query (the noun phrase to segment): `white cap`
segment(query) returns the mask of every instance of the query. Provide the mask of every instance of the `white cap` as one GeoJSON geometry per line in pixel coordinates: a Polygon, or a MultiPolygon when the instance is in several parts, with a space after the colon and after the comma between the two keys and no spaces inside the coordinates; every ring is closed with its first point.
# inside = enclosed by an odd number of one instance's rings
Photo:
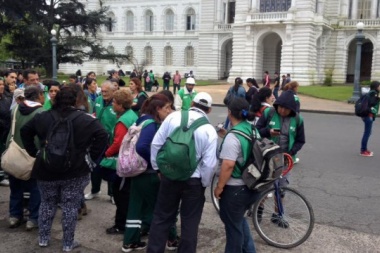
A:
{"type": "Polygon", "coordinates": [[[13,94],[13,98],[16,99],[20,97],[24,97],[22,98],[26,97],[24,95],[24,90],[22,89],[16,89],[13,94]]]}
{"type": "Polygon", "coordinates": [[[190,77],[191,78],[187,78],[186,83],[186,84],[190,84],[195,85],[196,84],[195,79],[190,77]]]}
{"type": "Polygon", "coordinates": [[[212,104],[212,98],[208,93],[204,92],[200,92],[194,97],[193,102],[207,107],[211,108],[212,104]]]}

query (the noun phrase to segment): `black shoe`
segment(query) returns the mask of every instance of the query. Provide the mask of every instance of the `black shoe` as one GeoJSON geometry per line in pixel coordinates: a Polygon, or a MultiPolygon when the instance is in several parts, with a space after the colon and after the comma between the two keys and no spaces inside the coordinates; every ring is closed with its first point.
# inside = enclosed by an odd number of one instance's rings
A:
{"type": "Polygon", "coordinates": [[[257,215],[257,219],[259,223],[261,223],[263,214],[264,208],[263,206],[259,206],[258,208],[257,215]]]}
{"type": "Polygon", "coordinates": [[[141,250],[145,249],[147,245],[146,244],[145,242],[139,242],[139,243],[124,245],[123,244],[122,251],[125,252],[130,252],[136,250],[141,250]]]}
{"type": "Polygon", "coordinates": [[[287,228],[289,227],[289,223],[283,218],[285,217],[282,217],[277,214],[273,213],[271,219],[272,223],[276,224],[280,227],[283,228],[287,228]]]}
{"type": "Polygon", "coordinates": [[[115,226],[112,227],[107,229],[106,228],[106,233],[109,234],[113,235],[116,234],[124,234],[124,230],[119,229],[115,226]]]}

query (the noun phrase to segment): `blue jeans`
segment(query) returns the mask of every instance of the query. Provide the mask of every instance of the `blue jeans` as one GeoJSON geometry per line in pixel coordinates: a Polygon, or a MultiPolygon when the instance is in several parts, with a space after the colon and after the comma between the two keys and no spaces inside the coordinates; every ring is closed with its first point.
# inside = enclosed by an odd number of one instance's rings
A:
{"type": "Polygon", "coordinates": [[[367,144],[372,131],[373,119],[374,118],[367,116],[369,117],[363,117],[362,119],[364,123],[364,131],[361,143],[361,150],[362,152],[367,150],[367,144]]]}
{"type": "Polygon", "coordinates": [[[23,219],[23,197],[24,199],[23,192],[30,192],[29,207],[28,207],[30,214],[29,219],[37,223],[38,217],[38,212],[40,205],[41,200],[39,190],[37,185],[37,181],[34,179],[30,179],[26,181],[18,179],[10,175],[9,174],[10,192],[10,199],[9,208],[10,216],[20,219],[23,219]]]}
{"type": "Polygon", "coordinates": [[[279,87],[275,87],[273,90],[273,94],[276,100],[278,99],[278,95],[279,87]]]}
{"type": "Polygon", "coordinates": [[[220,217],[225,226],[226,236],[226,240],[225,253],[256,253],[254,242],[247,222],[244,216],[245,213],[249,208],[260,196],[260,194],[250,190],[245,186],[232,186],[226,185],[224,188],[219,202],[220,206],[220,217]]]}

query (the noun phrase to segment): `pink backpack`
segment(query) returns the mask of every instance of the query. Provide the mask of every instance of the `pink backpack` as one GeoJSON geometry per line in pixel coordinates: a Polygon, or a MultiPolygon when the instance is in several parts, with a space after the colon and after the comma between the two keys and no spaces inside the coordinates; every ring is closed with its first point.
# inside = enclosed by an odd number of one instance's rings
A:
{"type": "Polygon", "coordinates": [[[117,163],[117,175],[121,177],[133,177],[138,175],[146,171],[147,167],[147,163],[136,151],[136,145],[140,135],[142,129],[149,124],[154,122],[153,118],[144,121],[138,125],[134,124],[129,128],[127,133],[124,137],[120,148],[117,163]]]}

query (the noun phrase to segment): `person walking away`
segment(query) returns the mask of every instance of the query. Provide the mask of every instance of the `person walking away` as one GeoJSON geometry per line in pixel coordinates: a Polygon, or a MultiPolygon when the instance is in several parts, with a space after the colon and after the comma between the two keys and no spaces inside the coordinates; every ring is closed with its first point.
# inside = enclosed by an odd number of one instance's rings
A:
{"type": "MultiPolygon", "coordinates": [[[[204,192],[206,187],[210,186],[214,168],[217,162],[216,155],[217,141],[218,137],[214,128],[211,124],[206,124],[197,128],[194,132],[196,155],[196,159],[200,161],[195,171],[187,181],[179,181],[171,180],[161,174],[161,181],[149,236],[147,252],[152,253],[161,253],[165,251],[165,246],[168,236],[169,229],[175,222],[178,209],[180,209],[181,225],[181,239],[178,248],[178,253],[195,253],[197,246],[197,239],[198,229],[202,214],[205,198],[204,192]]],[[[167,138],[181,123],[181,111],[176,111],[167,116],[154,137],[151,146],[151,162],[153,169],[158,170],[156,158],[158,152],[165,142],[167,138]]],[[[202,117],[206,117],[211,112],[212,98],[208,93],[200,92],[193,99],[189,113],[189,124],[202,117]]]]}
{"type": "Polygon", "coordinates": [[[283,91],[286,84],[286,76],[284,75],[282,75],[281,90],[283,91]]]}
{"type": "MultiPolygon", "coordinates": [[[[35,178],[31,178],[25,181],[17,178],[9,174],[10,197],[9,208],[9,227],[14,228],[19,227],[24,221],[24,210],[23,206],[24,196],[24,192],[30,193],[28,206],[29,216],[26,225],[26,230],[29,231],[38,227],[38,212],[40,205],[40,195],[37,184],[37,180],[35,178]]],[[[7,139],[7,149],[12,138],[22,149],[25,149],[20,135],[20,129],[37,114],[43,111],[42,105],[44,102],[44,93],[39,87],[33,86],[28,86],[24,92],[25,100],[12,110],[12,120],[14,117],[14,135],[10,132],[7,139]]],[[[40,147],[39,142],[35,140],[35,146],[40,147]]]]}
{"type": "Polygon", "coordinates": [[[169,86],[171,78],[170,74],[168,74],[170,73],[166,71],[163,76],[162,78],[163,80],[163,89],[165,90],[169,90],[169,86]]]}
{"type": "Polygon", "coordinates": [[[178,90],[180,90],[181,80],[181,75],[180,75],[178,70],[176,70],[176,72],[174,76],[173,77],[173,92],[174,96],[176,94],[176,90],[180,91],[178,90]]]}
{"type": "Polygon", "coordinates": [[[42,112],[38,114],[21,128],[21,138],[28,154],[37,158],[31,176],[36,179],[41,197],[41,203],[39,211],[38,224],[39,228],[38,237],[39,247],[47,247],[51,242],[51,227],[57,208],[59,202],[62,209],[63,252],[71,251],[80,245],[74,240],[76,223],[81,200],[84,189],[89,182],[89,176],[90,170],[94,165],[92,161],[97,161],[103,152],[105,144],[107,140],[107,133],[101,125],[98,120],[89,115],[84,112],[75,109],[76,99],[76,94],[73,87],[68,86],[62,88],[56,97],[55,102],[51,110],[42,112]],[[75,152],[70,151],[71,155],[67,158],[70,162],[66,161],[59,170],[55,165],[53,169],[42,157],[41,152],[46,152],[37,150],[34,141],[36,135],[42,145],[46,145],[49,133],[55,123],[55,117],[66,118],[72,122],[72,135],[73,145],[69,145],[70,149],[75,147],[75,152]]]}
{"type": "Polygon", "coordinates": [[[296,81],[292,81],[288,83],[287,83],[284,88],[284,91],[290,91],[292,93],[297,106],[296,110],[298,114],[300,111],[300,100],[297,94],[299,85],[300,84],[296,81]]]}
{"type": "Polygon", "coordinates": [[[275,72],[275,78],[274,83],[273,94],[276,100],[277,98],[278,100],[278,93],[280,86],[280,80],[278,72],[275,72]]]}
{"type": "Polygon", "coordinates": [[[156,94],[152,96],[145,102],[141,111],[142,116],[137,120],[136,125],[143,125],[140,136],[136,144],[136,151],[147,163],[147,170],[141,174],[131,178],[131,184],[130,205],[129,205],[123,244],[122,251],[127,252],[134,250],[144,249],[146,247],[146,243],[141,241],[141,234],[142,230],[141,225],[146,225],[144,232],[148,232],[152,219],[154,207],[155,206],[160,183],[157,171],[153,169],[150,161],[151,157],[150,147],[153,139],[160,125],[171,112],[171,102],[164,94],[156,94]]]}
{"type": "MultiPolygon", "coordinates": [[[[259,130],[261,136],[272,140],[280,146],[283,151],[291,155],[295,161],[297,153],[299,152],[305,143],[305,139],[304,124],[302,116],[297,113],[297,106],[294,95],[291,91],[284,91],[274,103],[272,108],[265,108],[262,118],[261,116],[255,127],[259,130]]],[[[289,183],[290,172],[286,176],[280,179],[280,185],[285,186],[289,183]]]]}
{"type": "MultiPolygon", "coordinates": [[[[242,172],[241,170],[250,159],[253,143],[237,133],[227,132],[224,128],[218,132],[219,136],[224,137],[219,157],[222,161],[218,183],[214,191],[215,197],[219,199],[220,209],[220,217],[225,227],[226,240],[225,253],[246,252],[255,253],[255,247],[247,221],[244,216],[246,212],[260,196],[259,192],[250,190],[245,184],[242,179],[242,172]]],[[[249,112],[249,104],[245,99],[239,98],[234,98],[228,105],[228,115],[232,126],[231,130],[235,130],[240,131],[249,136],[261,137],[256,129],[253,134],[252,126],[248,121],[254,120],[255,116],[252,112],[249,112]]]]}
{"type": "MultiPolygon", "coordinates": [[[[109,137],[107,143],[110,145],[113,139],[113,130],[117,121],[116,113],[113,110],[112,103],[113,99],[113,95],[117,88],[109,81],[105,81],[102,85],[101,90],[101,95],[96,99],[95,108],[95,116],[99,121],[106,131],[109,137]]],[[[100,195],[100,190],[102,179],[101,171],[100,170],[100,166],[97,166],[91,173],[91,192],[86,194],[85,197],[86,200],[90,200],[100,195]]],[[[108,182],[108,194],[111,198],[112,202],[112,187],[110,182],[108,182]]]]}
{"type": "MultiPolygon", "coordinates": [[[[246,96],[246,92],[243,86],[243,80],[239,77],[237,77],[233,86],[230,87],[228,91],[224,100],[225,105],[229,106],[228,105],[228,104],[233,98],[238,97],[245,98],[246,96]]],[[[224,128],[227,129],[228,129],[229,125],[229,120],[228,115],[227,117],[224,124],[224,128]]]]}
{"type": "Polygon", "coordinates": [[[186,81],[185,87],[179,90],[175,97],[175,103],[174,105],[177,111],[180,110],[188,110],[191,106],[192,101],[195,97],[197,93],[194,89],[194,87],[196,83],[194,78],[187,78],[186,81]]]}
{"type": "Polygon", "coordinates": [[[269,73],[270,72],[266,71],[264,73],[263,83],[263,87],[267,87],[270,88],[270,78],[269,73]]]}
{"type": "Polygon", "coordinates": [[[132,109],[136,114],[138,116],[139,116],[139,112],[144,102],[148,97],[148,95],[142,88],[141,81],[137,78],[132,78],[129,83],[129,87],[132,93],[133,98],[132,109]]]}
{"type": "Polygon", "coordinates": [[[246,99],[249,104],[251,104],[252,99],[255,94],[259,91],[259,87],[255,79],[253,78],[249,78],[245,80],[248,87],[248,90],[246,92],[246,99]]]}
{"type": "MultiPolygon", "coordinates": [[[[132,95],[126,90],[117,90],[113,96],[113,109],[117,116],[117,122],[113,131],[113,141],[106,151],[104,156],[107,158],[117,157],[124,137],[127,133],[130,127],[135,123],[138,118],[136,114],[131,108],[133,99],[132,95]]],[[[125,178],[123,183],[123,179],[116,174],[116,167],[114,170],[110,170],[108,177],[113,177],[112,191],[116,207],[115,220],[114,225],[106,230],[106,234],[123,234],[125,229],[128,207],[130,200],[130,178],[125,178]]]]}
{"type": "Polygon", "coordinates": [[[147,81],[147,90],[145,91],[152,91],[152,87],[155,82],[155,78],[154,74],[152,70],[150,70],[148,74],[149,78],[149,81],[147,81]]]}
{"type": "Polygon", "coordinates": [[[254,124],[256,124],[259,119],[263,114],[264,110],[269,107],[272,107],[274,101],[274,97],[271,89],[266,87],[262,87],[259,91],[259,92],[255,94],[252,100],[250,111],[254,113],[255,117],[254,124]]]}
{"type": "Polygon", "coordinates": [[[366,157],[371,157],[373,156],[373,152],[368,150],[367,146],[370,135],[371,135],[373,122],[374,122],[378,113],[379,107],[379,98],[380,82],[376,81],[372,81],[370,86],[370,90],[365,96],[369,97],[368,107],[370,108],[370,112],[367,117],[362,117],[362,121],[364,122],[364,131],[361,142],[361,146],[360,155],[366,157]]]}

